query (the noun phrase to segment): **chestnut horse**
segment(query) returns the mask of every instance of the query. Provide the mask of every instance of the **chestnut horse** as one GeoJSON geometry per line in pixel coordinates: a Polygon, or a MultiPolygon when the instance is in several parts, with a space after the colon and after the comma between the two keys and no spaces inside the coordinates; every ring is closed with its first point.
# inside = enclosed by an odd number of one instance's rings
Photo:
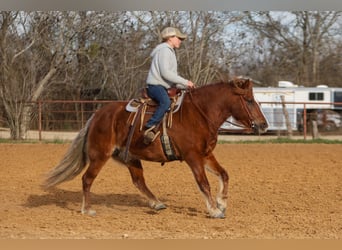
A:
{"type": "MultiPolygon", "coordinates": [[[[185,161],[191,169],[200,191],[204,196],[209,216],[215,218],[224,218],[227,205],[228,191],[228,173],[218,162],[213,153],[218,137],[218,129],[227,118],[232,116],[250,132],[261,133],[265,132],[267,128],[267,122],[258,104],[254,99],[251,80],[238,78],[230,81],[210,84],[186,92],[180,110],[173,114],[173,124],[167,131],[173,146],[177,160],[185,161]],[[215,201],[212,196],[209,183],[206,174],[206,169],[217,176],[219,180],[220,188],[215,201]]],[[[82,178],[83,188],[83,200],[81,212],[85,214],[95,215],[95,211],[90,209],[90,189],[94,180],[108,159],[112,158],[125,164],[129,170],[133,183],[148,200],[150,208],[159,210],[167,207],[151,192],[145,183],[141,160],[165,163],[169,161],[164,153],[161,141],[158,137],[150,146],[143,143],[143,132],[136,128],[131,138],[131,142],[128,151],[128,158],[124,160],[129,131],[129,121],[130,114],[125,108],[128,101],[119,101],[108,104],[96,111],[73,141],[69,149],[59,164],[51,170],[45,182],[45,187],[47,188],[72,179],[80,173],[90,163],[82,178]]],[[[146,113],[145,121],[152,115],[146,113]]]]}

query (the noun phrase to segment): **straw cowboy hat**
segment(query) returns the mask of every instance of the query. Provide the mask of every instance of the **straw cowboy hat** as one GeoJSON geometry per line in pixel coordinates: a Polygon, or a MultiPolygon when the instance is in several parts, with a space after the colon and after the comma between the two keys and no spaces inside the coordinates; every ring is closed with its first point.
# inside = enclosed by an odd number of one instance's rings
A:
{"type": "Polygon", "coordinates": [[[169,37],[176,36],[180,39],[183,40],[187,38],[187,35],[182,33],[179,29],[172,27],[168,27],[164,29],[163,29],[161,33],[162,40],[163,39],[165,39],[169,37]]]}

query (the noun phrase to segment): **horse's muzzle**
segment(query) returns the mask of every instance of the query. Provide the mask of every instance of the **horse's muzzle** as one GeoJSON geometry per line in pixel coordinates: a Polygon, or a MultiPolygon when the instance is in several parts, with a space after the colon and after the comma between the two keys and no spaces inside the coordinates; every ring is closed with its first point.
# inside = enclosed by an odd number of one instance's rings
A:
{"type": "Polygon", "coordinates": [[[254,134],[258,135],[261,134],[265,133],[267,130],[268,126],[267,122],[265,122],[257,123],[253,122],[251,127],[252,127],[254,134]]]}

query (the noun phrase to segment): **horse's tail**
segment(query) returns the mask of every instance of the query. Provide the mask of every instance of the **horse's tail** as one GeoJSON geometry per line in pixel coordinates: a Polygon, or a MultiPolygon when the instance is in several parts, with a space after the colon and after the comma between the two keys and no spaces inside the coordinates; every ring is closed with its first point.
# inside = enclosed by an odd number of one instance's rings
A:
{"type": "Polygon", "coordinates": [[[43,184],[43,188],[47,189],[48,188],[55,186],[65,181],[71,180],[75,177],[82,172],[82,171],[86,166],[88,162],[88,158],[86,154],[85,148],[87,139],[87,135],[93,115],[87,122],[84,128],[82,128],[74,140],[73,140],[71,145],[59,164],[48,173],[46,178],[43,184]]]}

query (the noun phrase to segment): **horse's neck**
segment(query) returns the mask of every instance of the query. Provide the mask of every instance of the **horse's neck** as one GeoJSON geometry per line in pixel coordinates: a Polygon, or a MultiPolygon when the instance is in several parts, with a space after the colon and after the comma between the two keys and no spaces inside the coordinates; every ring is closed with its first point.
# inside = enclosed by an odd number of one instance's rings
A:
{"type": "Polygon", "coordinates": [[[196,89],[196,91],[191,97],[193,105],[198,109],[200,113],[208,119],[211,124],[217,127],[217,130],[221,126],[224,121],[230,116],[228,105],[229,92],[226,88],[218,86],[211,86],[207,86],[200,89],[196,89]]]}

